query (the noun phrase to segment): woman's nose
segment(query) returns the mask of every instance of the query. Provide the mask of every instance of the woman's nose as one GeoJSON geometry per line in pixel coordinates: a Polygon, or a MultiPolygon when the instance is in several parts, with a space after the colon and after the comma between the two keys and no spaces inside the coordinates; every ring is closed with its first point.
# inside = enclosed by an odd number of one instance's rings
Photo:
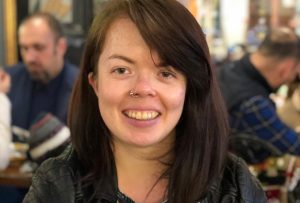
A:
{"type": "Polygon", "coordinates": [[[135,80],[132,89],[135,93],[136,97],[143,97],[150,96],[154,96],[156,95],[156,91],[154,87],[154,82],[155,82],[153,78],[152,78],[150,74],[144,74],[142,75],[138,75],[135,80]]]}

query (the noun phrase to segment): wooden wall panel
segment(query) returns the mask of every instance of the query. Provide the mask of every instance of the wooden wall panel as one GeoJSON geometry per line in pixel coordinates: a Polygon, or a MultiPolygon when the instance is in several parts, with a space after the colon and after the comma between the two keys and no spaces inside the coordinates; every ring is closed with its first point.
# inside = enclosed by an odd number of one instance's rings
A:
{"type": "Polygon", "coordinates": [[[7,65],[11,65],[17,63],[18,59],[17,52],[17,32],[16,34],[17,27],[16,22],[17,24],[16,11],[16,0],[4,0],[4,6],[3,4],[4,12],[4,21],[5,43],[5,52],[6,50],[5,59],[5,64],[7,65]]]}

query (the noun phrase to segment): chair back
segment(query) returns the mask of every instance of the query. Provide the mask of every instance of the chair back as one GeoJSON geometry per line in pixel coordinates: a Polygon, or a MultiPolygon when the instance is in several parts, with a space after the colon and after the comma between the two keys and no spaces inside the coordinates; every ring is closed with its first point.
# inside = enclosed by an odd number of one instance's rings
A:
{"type": "Polygon", "coordinates": [[[245,133],[235,133],[237,134],[233,134],[230,136],[229,145],[230,151],[238,156],[242,157],[248,164],[255,164],[263,162],[265,160],[270,157],[278,157],[283,155],[283,153],[273,145],[268,142],[267,141],[260,138],[255,135],[253,135],[245,133]]]}

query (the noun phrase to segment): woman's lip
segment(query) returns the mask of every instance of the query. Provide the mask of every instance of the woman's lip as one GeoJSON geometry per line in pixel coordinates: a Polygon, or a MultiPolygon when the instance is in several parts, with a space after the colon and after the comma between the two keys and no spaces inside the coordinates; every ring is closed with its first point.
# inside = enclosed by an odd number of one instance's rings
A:
{"type": "Polygon", "coordinates": [[[129,125],[140,129],[152,127],[156,125],[160,120],[160,113],[154,117],[149,119],[139,119],[131,117],[128,116],[126,111],[121,112],[123,113],[124,117],[124,121],[129,124],[129,125]]]}

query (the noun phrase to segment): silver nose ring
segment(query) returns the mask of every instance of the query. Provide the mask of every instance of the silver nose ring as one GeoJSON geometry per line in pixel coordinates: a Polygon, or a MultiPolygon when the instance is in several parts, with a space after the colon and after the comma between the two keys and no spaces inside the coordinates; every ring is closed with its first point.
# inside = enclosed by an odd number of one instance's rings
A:
{"type": "Polygon", "coordinates": [[[129,95],[132,97],[138,97],[138,95],[134,90],[130,90],[129,95]]]}

